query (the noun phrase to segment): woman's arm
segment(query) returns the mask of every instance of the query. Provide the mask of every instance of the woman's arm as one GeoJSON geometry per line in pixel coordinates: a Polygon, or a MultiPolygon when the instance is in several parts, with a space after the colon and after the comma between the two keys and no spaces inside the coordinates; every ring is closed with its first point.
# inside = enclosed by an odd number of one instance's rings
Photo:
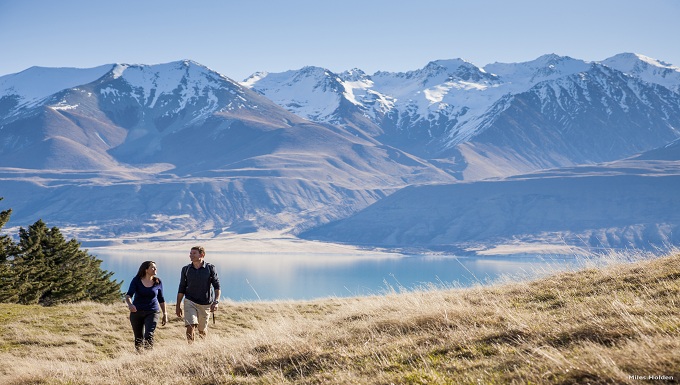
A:
{"type": "Polygon", "coordinates": [[[136,312],[137,310],[135,306],[132,302],[132,299],[130,295],[126,295],[125,297],[125,301],[131,313],[132,312],[136,312]]]}
{"type": "Polygon", "coordinates": [[[129,287],[129,288],[126,294],[125,301],[131,313],[132,312],[136,312],[137,310],[135,306],[132,301],[132,296],[135,294],[136,290],[136,282],[139,278],[135,277],[131,280],[129,287]]]}

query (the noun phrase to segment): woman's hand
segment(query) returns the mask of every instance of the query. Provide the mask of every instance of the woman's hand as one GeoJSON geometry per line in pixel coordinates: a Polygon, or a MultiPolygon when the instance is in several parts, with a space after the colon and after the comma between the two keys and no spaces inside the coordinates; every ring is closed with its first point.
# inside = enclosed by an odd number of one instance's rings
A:
{"type": "Polygon", "coordinates": [[[133,304],[129,304],[131,305],[128,305],[130,312],[134,313],[135,312],[137,311],[136,306],[133,304]]]}
{"type": "Polygon", "coordinates": [[[162,320],[161,322],[162,326],[165,326],[168,320],[168,315],[165,313],[163,313],[162,320]]]}

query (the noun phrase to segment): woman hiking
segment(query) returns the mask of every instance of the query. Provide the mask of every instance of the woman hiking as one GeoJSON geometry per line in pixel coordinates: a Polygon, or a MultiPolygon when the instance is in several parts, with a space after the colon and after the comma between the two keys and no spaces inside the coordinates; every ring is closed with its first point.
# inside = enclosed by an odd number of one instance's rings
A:
{"type": "Polygon", "coordinates": [[[168,319],[163,292],[163,286],[161,280],[156,276],[157,268],[154,261],[145,261],[140,265],[137,275],[133,278],[131,282],[125,298],[126,303],[130,311],[130,320],[133,331],[135,348],[139,353],[146,349],[152,349],[154,344],[154,333],[162,312],[162,316],[161,325],[165,325],[168,319]]]}

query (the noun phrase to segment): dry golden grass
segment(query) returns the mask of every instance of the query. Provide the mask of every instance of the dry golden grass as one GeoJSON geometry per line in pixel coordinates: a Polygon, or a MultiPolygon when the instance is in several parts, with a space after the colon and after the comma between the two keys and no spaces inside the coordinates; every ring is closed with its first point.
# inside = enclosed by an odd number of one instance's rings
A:
{"type": "Polygon", "coordinates": [[[225,303],[207,340],[187,346],[182,322],[173,316],[170,323],[157,331],[157,349],[142,355],[135,354],[126,309],[123,305],[101,305],[89,303],[43,308],[38,306],[0,305],[0,320],[3,326],[0,347],[0,384],[133,384],[152,382],[167,384],[582,384],[676,383],[680,377],[680,255],[676,252],[666,257],[554,275],[539,280],[465,289],[427,290],[361,298],[334,298],[312,301],[225,303]],[[646,380],[647,376],[666,376],[656,380],[646,380]]]}

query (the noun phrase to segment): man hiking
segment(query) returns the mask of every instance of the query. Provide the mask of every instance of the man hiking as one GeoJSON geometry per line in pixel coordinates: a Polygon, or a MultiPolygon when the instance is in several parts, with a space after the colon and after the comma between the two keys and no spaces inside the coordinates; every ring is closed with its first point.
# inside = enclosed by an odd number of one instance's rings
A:
{"type": "Polygon", "coordinates": [[[176,313],[179,318],[184,317],[187,340],[191,344],[195,339],[195,332],[197,328],[200,339],[206,336],[210,313],[217,310],[221,293],[218,275],[214,265],[204,261],[205,249],[201,246],[193,246],[190,252],[191,263],[182,268],[176,303],[176,313]],[[184,299],[184,313],[181,305],[184,299]]]}

